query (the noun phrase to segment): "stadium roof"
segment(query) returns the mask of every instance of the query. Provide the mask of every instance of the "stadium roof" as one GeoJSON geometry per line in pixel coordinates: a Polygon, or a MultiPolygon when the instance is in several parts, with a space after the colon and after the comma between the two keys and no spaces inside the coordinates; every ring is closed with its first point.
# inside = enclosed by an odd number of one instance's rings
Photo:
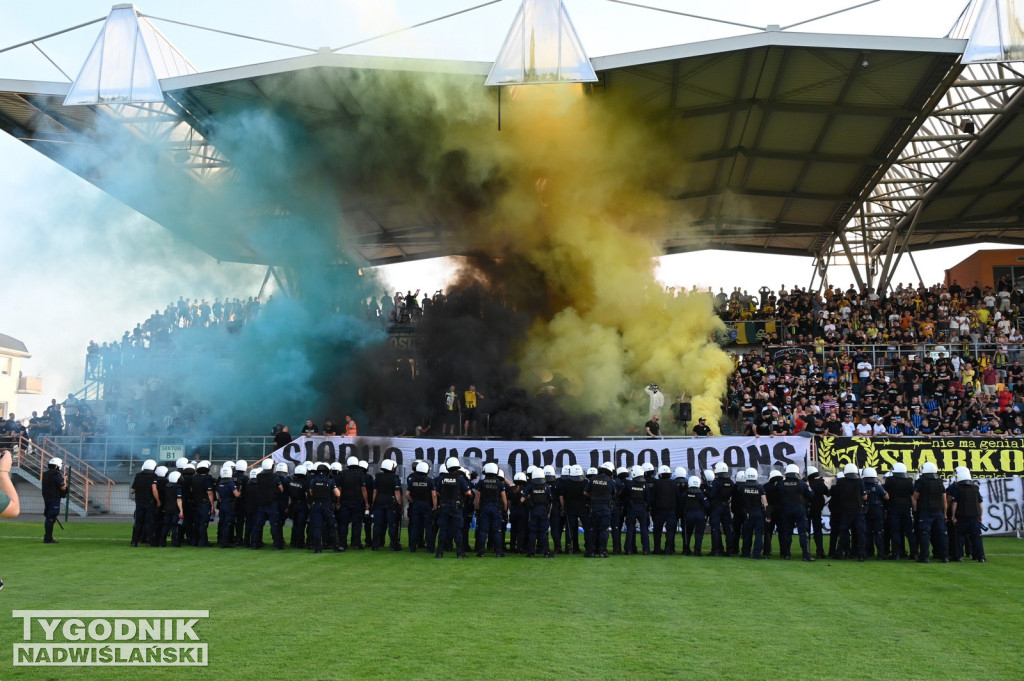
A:
{"type": "MultiPolygon", "coordinates": [[[[871,221],[880,186],[889,186],[894,168],[920,167],[906,152],[966,71],[959,61],[967,40],[810,34],[770,30],[755,34],[591,59],[599,78],[592,94],[610,97],[637,111],[683,127],[687,143],[676,150],[680,161],[692,170],[689,186],[672,199],[665,253],[715,248],[825,257],[858,214],[864,222],[861,247],[876,254],[898,240],[911,249],[979,239],[1024,243],[1024,123],[1016,115],[1019,97],[1007,97],[976,135],[952,134],[946,146],[971,163],[933,165],[929,182],[916,181],[913,197],[901,183],[905,205],[886,214],[886,233],[871,239],[866,232],[881,229],[871,221]]],[[[491,63],[346,56],[324,50],[307,56],[160,80],[169,108],[162,116],[202,139],[220,115],[247,107],[287,109],[315,137],[335,126],[354,125],[358,117],[387,115],[361,102],[346,85],[356,72],[367,69],[441,73],[483,84],[491,63]],[[319,88],[296,87],[298,80],[315,79],[319,88]]],[[[109,184],[104,167],[118,159],[100,159],[88,165],[66,162],[67,145],[85,145],[117,111],[106,105],[64,106],[68,83],[0,80],[0,128],[224,261],[262,262],[242,241],[227,243],[194,226],[177,222],[174,210],[109,184]]],[[[348,197],[343,207],[359,253],[373,264],[453,254],[453,227],[413,197],[380,193],[348,197]]],[[[231,163],[208,145],[191,151],[185,166],[195,174],[231,163]]],[[[965,115],[954,107],[945,118],[965,115]]],[[[851,261],[857,255],[843,242],[851,261]]],[[[1001,76],[1008,89],[1013,76],[1001,76]]]]}

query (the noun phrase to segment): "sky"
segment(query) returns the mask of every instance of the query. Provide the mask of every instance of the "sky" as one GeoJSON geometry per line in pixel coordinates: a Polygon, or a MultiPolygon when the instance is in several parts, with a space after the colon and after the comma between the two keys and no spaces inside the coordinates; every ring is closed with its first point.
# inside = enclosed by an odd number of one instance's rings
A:
{"type": "MultiPolygon", "coordinates": [[[[85,348],[89,340],[110,341],[180,296],[212,298],[257,295],[265,269],[216,261],[29,148],[0,133],[0,229],[7,249],[5,304],[0,331],[23,341],[33,356],[22,365],[23,374],[43,377],[43,395],[19,397],[19,411],[25,414],[82,387],[85,348]]],[[[482,4],[487,0],[246,0],[183,3],[169,0],[144,0],[136,5],[146,15],[312,48],[342,46],[482,4]]],[[[591,57],[745,34],[753,30],[599,0],[564,0],[582,42],[591,57]]],[[[457,16],[348,49],[343,53],[493,61],[519,5],[518,0],[503,0],[457,16]]],[[[809,285],[812,272],[809,258],[706,252],[662,257],[657,274],[667,285],[756,289],[763,285],[809,285]]],[[[967,0],[881,0],[871,5],[801,26],[794,31],[941,37],[948,32],[967,0]]],[[[106,16],[112,3],[83,0],[0,1],[0,49],[106,16]]],[[[854,0],[722,0],[713,4],[694,0],[640,0],[645,4],[759,26],[795,23],[857,4],[854,0]]],[[[301,51],[154,20],[155,25],[202,71],[299,56],[301,51]]],[[[383,267],[391,289],[440,289],[451,274],[453,262],[443,259],[383,267]]],[[[39,42],[48,57],[67,74],[76,75],[101,27],[96,24],[39,42]]],[[[31,45],[0,54],[0,78],[65,81],[62,73],[31,45]]],[[[981,244],[918,254],[917,263],[926,284],[939,282],[946,270],[979,248],[999,246],[981,244]]],[[[906,257],[895,280],[907,282],[917,279],[906,257]]],[[[853,278],[834,267],[829,280],[845,287],[853,278]]]]}

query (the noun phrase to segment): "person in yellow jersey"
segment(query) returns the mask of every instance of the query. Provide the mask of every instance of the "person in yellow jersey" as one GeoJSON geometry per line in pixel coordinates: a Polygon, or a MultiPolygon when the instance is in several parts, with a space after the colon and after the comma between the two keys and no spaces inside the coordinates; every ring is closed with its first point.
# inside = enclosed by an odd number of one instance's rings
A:
{"type": "Polygon", "coordinates": [[[463,405],[463,410],[464,422],[463,427],[464,435],[467,436],[471,434],[471,428],[475,422],[476,416],[476,410],[478,405],[478,401],[484,399],[484,396],[476,391],[475,385],[470,385],[468,389],[464,392],[463,405]]]}

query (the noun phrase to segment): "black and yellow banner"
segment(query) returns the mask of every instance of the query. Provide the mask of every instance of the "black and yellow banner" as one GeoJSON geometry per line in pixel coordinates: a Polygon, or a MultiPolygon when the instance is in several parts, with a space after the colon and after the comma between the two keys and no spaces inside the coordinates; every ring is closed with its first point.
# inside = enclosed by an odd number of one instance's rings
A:
{"type": "Polygon", "coordinates": [[[855,463],[859,468],[872,467],[881,475],[891,470],[896,462],[904,463],[910,473],[919,470],[922,464],[929,461],[934,462],[941,476],[952,475],[957,466],[966,466],[975,478],[1007,477],[1024,474],[1024,438],[976,437],[922,438],[855,437],[817,437],[815,441],[816,461],[823,470],[841,470],[846,464],[855,463]]]}
{"type": "Polygon", "coordinates": [[[730,341],[740,345],[761,344],[767,335],[777,332],[777,325],[775,320],[759,320],[755,321],[738,321],[725,323],[727,329],[728,337],[730,341]]]}

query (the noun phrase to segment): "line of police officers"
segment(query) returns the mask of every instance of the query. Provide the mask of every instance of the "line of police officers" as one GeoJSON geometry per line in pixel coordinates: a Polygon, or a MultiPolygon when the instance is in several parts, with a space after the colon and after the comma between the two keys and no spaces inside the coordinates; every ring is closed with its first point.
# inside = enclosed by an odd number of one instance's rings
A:
{"type": "Polygon", "coordinates": [[[416,461],[403,487],[395,460],[383,460],[376,475],[370,475],[368,463],[351,456],[345,464],[320,462],[300,463],[290,475],[288,465],[267,459],[250,471],[245,461],[225,463],[214,480],[210,462],[179,459],[173,472],[148,459],[131,485],[137,506],[131,544],[209,546],[209,525],[219,517],[216,542],[221,547],[262,548],[265,524],[269,523],[273,549],[285,549],[284,521],[292,519],[290,547],[341,552],[354,548],[401,550],[400,531],[403,511],[408,513],[409,551],[425,549],[439,558],[449,549],[462,559],[470,549],[470,527],[476,518],[475,554],[504,556],[506,550],[531,556],[583,553],[587,557],[606,557],[613,554],[675,554],[677,531],[682,530],[680,554],[702,556],[704,535],[711,528],[710,556],[771,557],[772,534],[779,534],[779,555],[789,560],[795,530],[804,562],[814,562],[809,543],[813,537],[817,558],[914,558],[927,563],[931,544],[939,560],[961,560],[965,554],[983,562],[980,492],[966,468],[957,468],[954,484],[945,487],[933,462],[924,464],[916,482],[899,463],[880,485],[875,470],[848,465],[830,488],[814,466],[803,480],[795,463],[772,473],[763,486],[754,467],[739,471],[734,481],[726,464],[720,462],[702,475],[687,476],[685,469],[650,465],[616,468],[610,461],[584,471],[580,465],[565,466],[557,478],[553,466],[531,467],[508,480],[493,461],[483,465],[483,476],[477,480],[452,456],[432,478],[428,461],[416,461]],[[822,514],[827,502],[831,518],[829,554],[824,551],[822,514]]]}

